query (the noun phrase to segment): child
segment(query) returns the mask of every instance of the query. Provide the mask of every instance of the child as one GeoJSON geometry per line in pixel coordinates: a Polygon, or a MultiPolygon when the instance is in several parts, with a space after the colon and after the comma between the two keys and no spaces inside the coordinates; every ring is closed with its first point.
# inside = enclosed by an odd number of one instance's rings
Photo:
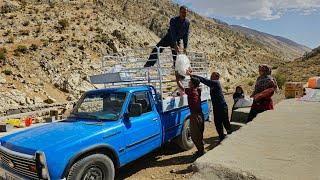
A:
{"type": "Polygon", "coordinates": [[[189,88],[184,88],[180,80],[177,80],[177,83],[180,89],[182,89],[187,95],[188,99],[188,103],[190,110],[191,114],[190,118],[190,122],[191,138],[198,150],[196,154],[198,156],[202,156],[204,153],[203,135],[204,131],[204,122],[202,110],[201,105],[201,91],[199,87],[201,81],[197,78],[193,78],[193,76],[189,82],[189,88]]]}
{"type": "Polygon", "coordinates": [[[233,119],[233,114],[234,110],[238,109],[235,107],[235,106],[238,101],[239,100],[245,98],[245,96],[243,88],[241,86],[237,86],[234,95],[233,93],[233,97],[234,103],[232,107],[232,111],[230,120],[232,121],[233,119]]]}
{"type": "Polygon", "coordinates": [[[244,97],[244,92],[241,86],[237,86],[236,89],[235,93],[233,95],[234,104],[240,99],[244,98],[245,96],[244,97]]]}

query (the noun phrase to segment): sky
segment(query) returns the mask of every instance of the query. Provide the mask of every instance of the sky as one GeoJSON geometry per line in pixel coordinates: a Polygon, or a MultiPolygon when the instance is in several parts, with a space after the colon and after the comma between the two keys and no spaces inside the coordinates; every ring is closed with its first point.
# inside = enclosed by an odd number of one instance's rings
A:
{"type": "Polygon", "coordinates": [[[181,5],[185,5],[194,11],[204,16],[211,17],[221,20],[231,25],[239,25],[274,35],[282,36],[290,39],[300,44],[313,48],[320,46],[320,0],[173,0],[181,5]]]}

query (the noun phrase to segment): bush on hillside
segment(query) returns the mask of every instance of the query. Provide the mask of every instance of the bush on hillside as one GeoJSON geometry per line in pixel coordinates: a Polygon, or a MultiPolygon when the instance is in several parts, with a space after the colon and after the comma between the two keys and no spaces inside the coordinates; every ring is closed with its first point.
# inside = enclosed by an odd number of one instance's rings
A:
{"type": "Polygon", "coordinates": [[[15,56],[19,56],[21,52],[22,53],[24,54],[28,52],[28,48],[24,45],[18,45],[16,49],[14,50],[14,54],[15,56]]]}
{"type": "Polygon", "coordinates": [[[12,75],[12,71],[8,69],[5,70],[1,72],[4,73],[6,75],[12,75]]]}
{"type": "Polygon", "coordinates": [[[7,50],[4,48],[0,48],[0,66],[5,64],[6,62],[6,54],[7,50]]]}
{"type": "Polygon", "coordinates": [[[278,73],[276,74],[275,74],[274,78],[275,78],[277,82],[280,89],[282,89],[282,88],[287,80],[286,76],[282,74],[278,73]]]}
{"type": "Polygon", "coordinates": [[[58,29],[60,31],[65,30],[69,25],[69,23],[67,19],[60,19],[58,22],[58,26],[57,24],[56,29],[58,29]]]}

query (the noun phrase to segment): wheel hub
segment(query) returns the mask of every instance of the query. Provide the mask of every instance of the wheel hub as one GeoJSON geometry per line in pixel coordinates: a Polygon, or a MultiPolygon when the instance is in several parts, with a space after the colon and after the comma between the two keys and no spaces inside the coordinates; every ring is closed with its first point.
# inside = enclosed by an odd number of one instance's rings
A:
{"type": "Polygon", "coordinates": [[[103,178],[103,173],[101,169],[97,167],[92,167],[88,169],[84,175],[85,176],[81,179],[86,180],[102,180],[103,178]]]}

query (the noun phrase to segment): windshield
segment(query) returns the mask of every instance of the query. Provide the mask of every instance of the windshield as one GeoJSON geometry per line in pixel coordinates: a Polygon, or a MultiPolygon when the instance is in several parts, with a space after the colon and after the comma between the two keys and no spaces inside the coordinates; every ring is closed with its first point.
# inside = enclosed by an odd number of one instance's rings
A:
{"type": "Polygon", "coordinates": [[[121,111],[127,94],[126,93],[118,92],[100,92],[102,93],[89,94],[85,94],[79,101],[73,110],[70,116],[70,117],[85,118],[91,119],[112,120],[118,120],[120,116],[121,111]]]}

